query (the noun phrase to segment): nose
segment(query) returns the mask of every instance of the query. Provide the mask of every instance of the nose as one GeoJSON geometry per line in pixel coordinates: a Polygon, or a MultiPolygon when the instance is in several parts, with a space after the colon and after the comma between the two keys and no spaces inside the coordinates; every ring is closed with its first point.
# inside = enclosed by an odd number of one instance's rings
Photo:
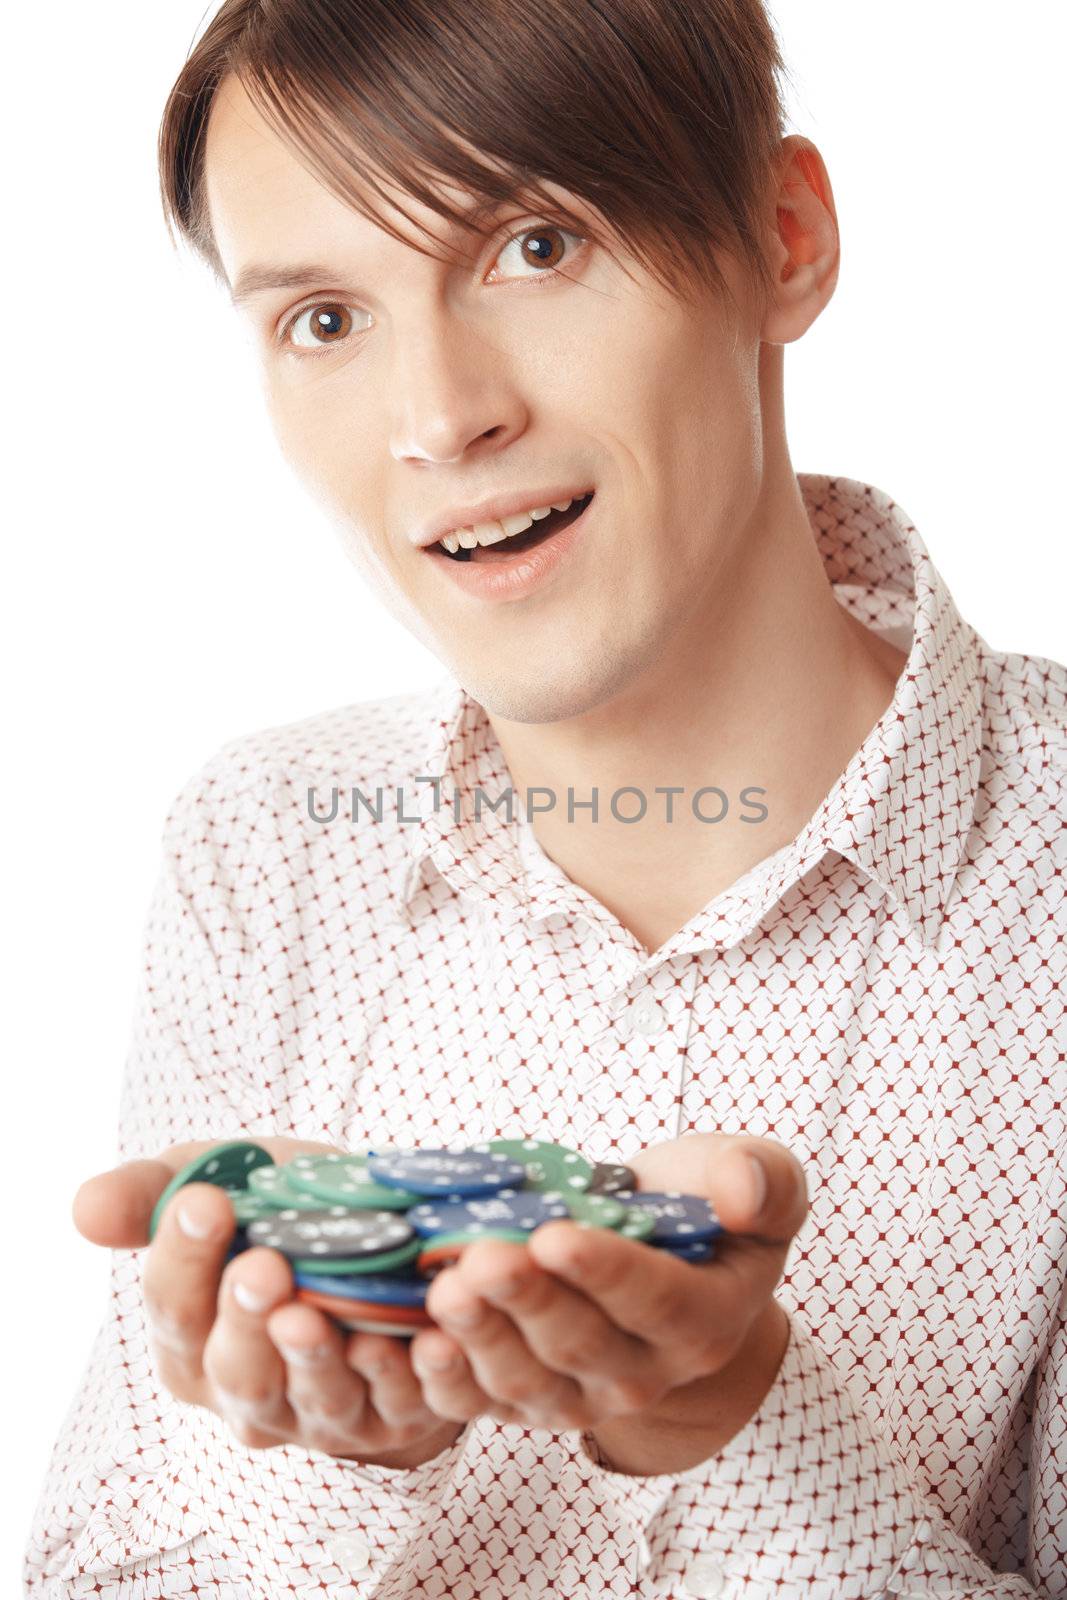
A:
{"type": "Polygon", "coordinates": [[[526,410],[505,357],[459,317],[442,314],[424,318],[404,334],[396,328],[389,381],[394,420],[390,450],[396,460],[447,463],[460,461],[478,449],[489,451],[503,447],[521,432],[526,422],[526,410]]]}

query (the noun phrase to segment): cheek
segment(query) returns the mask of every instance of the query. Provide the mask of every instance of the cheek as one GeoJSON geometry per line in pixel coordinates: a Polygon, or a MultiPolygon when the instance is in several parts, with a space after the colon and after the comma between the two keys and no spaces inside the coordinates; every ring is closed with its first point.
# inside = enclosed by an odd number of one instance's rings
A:
{"type": "Polygon", "coordinates": [[[342,508],[332,519],[342,550],[380,603],[402,627],[432,649],[432,644],[422,614],[409,593],[412,585],[389,560],[389,551],[380,547],[377,538],[366,531],[366,521],[358,522],[342,508]]]}
{"type": "Polygon", "coordinates": [[[328,517],[346,555],[386,603],[398,585],[382,547],[386,525],[385,499],[378,464],[383,458],[379,447],[370,445],[365,428],[352,417],[347,406],[339,414],[334,406],[326,407],[321,394],[314,398],[274,394],[268,398],[268,418],[282,454],[294,474],[328,517]]]}
{"type": "Polygon", "coordinates": [[[699,313],[673,305],[620,323],[604,352],[605,360],[599,371],[592,362],[585,381],[593,384],[600,413],[609,431],[637,451],[644,444],[657,465],[687,477],[699,467],[699,456],[712,444],[733,442],[752,428],[754,400],[758,411],[758,343],[743,337],[740,330],[715,306],[703,307],[699,313]]]}
{"type": "Polygon", "coordinates": [[[367,548],[373,541],[364,536],[364,527],[384,528],[381,464],[387,457],[379,441],[372,440],[359,407],[345,401],[340,395],[328,398],[320,391],[315,393],[272,395],[267,402],[270,424],[283,456],[295,476],[332,519],[339,519],[342,540],[357,564],[372,571],[377,559],[367,548]]]}
{"type": "Polygon", "coordinates": [[[280,399],[272,398],[267,404],[272,428],[284,457],[298,477],[317,494],[328,491],[332,483],[345,472],[345,463],[339,451],[341,430],[333,425],[331,417],[320,405],[300,404],[290,395],[280,399]]]}

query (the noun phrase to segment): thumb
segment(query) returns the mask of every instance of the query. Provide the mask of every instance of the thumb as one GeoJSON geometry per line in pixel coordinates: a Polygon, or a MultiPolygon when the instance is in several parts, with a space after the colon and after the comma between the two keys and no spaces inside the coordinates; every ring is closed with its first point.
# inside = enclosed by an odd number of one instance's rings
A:
{"type": "Polygon", "coordinates": [[[72,1201],[72,1218],[79,1232],[92,1243],[111,1248],[137,1248],[147,1244],[149,1221],[157,1199],[173,1176],[173,1169],[162,1160],[135,1160],[91,1177],[80,1185],[72,1201]]]}
{"type": "Polygon", "coordinates": [[[780,1141],[752,1136],[713,1133],[690,1135],[643,1151],[628,1160],[642,1189],[672,1191],[700,1195],[709,1201],[727,1230],[779,1243],[789,1242],[801,1226],[809,1209],[805,1171],[799,1160],[780,1141]]]}
{"type": "Polygon", "coordinates": [[[733,1135],[713,1163],[709,1161],[707,1175],[710,1191],[707,1195],[727,1229],[779,1244],[788,1244],[803,1224],[809,1209],[806,1174],[801,1162],[778,1140],[733,1135]]]}
{"type": "MultiPolygon", "coordinates": [[[[159,1196],[184,1166],[225,1141],[208,1139],[174,1144],[154,1159],[131,1160],[88,1179],[78,1188],[72,1203],[72,1218],[79,1232],[92,1243],[112,1248],[139,1248],[148,1244],[151,1217],[159,1196]]],[[[333,1145],[287,1137],[249,1135],[281,1165],[299,1154],[340,1154],[333,1145]]]]}

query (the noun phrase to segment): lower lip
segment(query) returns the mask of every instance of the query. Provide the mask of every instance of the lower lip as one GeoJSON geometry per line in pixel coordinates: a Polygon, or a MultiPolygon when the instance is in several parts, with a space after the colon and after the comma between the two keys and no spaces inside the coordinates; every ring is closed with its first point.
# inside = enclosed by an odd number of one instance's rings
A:
{"type": "Polygon", "coordinates": [[[581,538],[597,502],[596,493],[578,518],[538,546],[519,554],[509,561],[483,565],[474,561],[457,561],[436,547],[429,547],[428,555],[460,589],[477,598],[498,601],[508,601],[523,598],[542,586],[558,568],[581,538]]]}

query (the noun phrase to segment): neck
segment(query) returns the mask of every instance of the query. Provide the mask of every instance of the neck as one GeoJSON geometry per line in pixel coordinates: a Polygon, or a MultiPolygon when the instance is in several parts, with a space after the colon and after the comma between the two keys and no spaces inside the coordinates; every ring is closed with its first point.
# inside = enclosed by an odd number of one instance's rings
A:
{"type": "MultiPolygon", "coordinates": [[[[575,718],[540,724],[491,719],[522,807],[526,789],[542,785],[556,796],[555,809],[534,815],[530,824],[544,852],[612,912],[645,950],[654,951],[718,893],[797,835],[889,704],[904,655],[851,619],[834,596],[815,543],[795,474],[783,450],[780,469],[767,478],[728,564],[717,569],[706,596],[651,670],[605,703],[575,718]],[[720,822],[703,821],[692,812],[693,795],[711,784],[724,793],[729,806],[720,822]],[[610,813],[613,792],[627,787],[639,790],[647,805],[641,821],[620,822],[610,813]],[[580,803],[596,789],[599,798],[598,821],[584,808],[568,821],[567,791],[580,803]],[[668,823],[665,785],[679,788],[668,823]]],[[[717,818],[724,807],[723,797],[709,792],[696,801],[705,818],[717,818]]],[[[642,810],[638,794],[619,796],[619,814],[632,817],[642,810]]]]}

